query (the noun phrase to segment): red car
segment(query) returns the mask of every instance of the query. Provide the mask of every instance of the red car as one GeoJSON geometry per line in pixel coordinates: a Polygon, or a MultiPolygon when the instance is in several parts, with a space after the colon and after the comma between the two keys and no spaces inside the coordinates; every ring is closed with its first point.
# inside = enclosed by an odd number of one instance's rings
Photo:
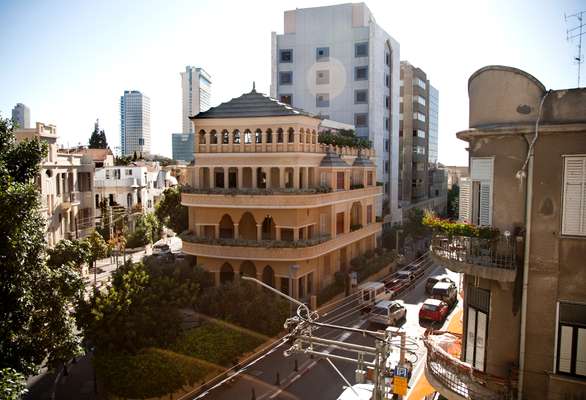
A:
{"type": "Polygon", "coordinates": [[[390,290],[394,292],[398,292],[405,287],[408,282],[402,279],[396,278],[385,283],[385,287],[390,290]]]}
{"type": "Polygon", "coordinates": [[[445,321],[449,311],[448,305],[444,302],[440,300],[436,299],[427,299],[423,304],[419,312],[419,321],[426,320],[437,322],[441,322],[445,321]]]}

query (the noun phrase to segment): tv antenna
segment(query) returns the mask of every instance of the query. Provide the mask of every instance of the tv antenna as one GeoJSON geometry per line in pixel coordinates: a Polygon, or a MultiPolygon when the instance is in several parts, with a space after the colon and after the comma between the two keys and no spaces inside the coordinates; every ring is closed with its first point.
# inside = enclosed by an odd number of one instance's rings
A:
{"type": "Polygon", "coordinates": [[[575,38],[578,41],[577,48],[578,49],[576,58],[574,56],[574,61],[578,66],[578,87],[580,87],[580,80],[581,64],[584,62],[582,52],[582,38],[585,33],[586,35],[586,25],[583,20],[586,11],[582,11],[575,14],[569,15],[564,15],[565,17],[566,24],[568,24],[568,20],[575,18],[578,20],[578,24],[568,29],[567,30],[567,41],[572,42],[575,38]]]}

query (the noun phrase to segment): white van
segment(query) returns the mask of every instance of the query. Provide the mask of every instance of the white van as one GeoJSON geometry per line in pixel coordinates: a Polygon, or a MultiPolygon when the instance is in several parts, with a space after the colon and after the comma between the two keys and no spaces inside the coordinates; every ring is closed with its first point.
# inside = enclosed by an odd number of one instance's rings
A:
{"type": "Polygon", "coordinates": [[[364,284],[359,287],[359,296],[358,300],[362,310],[369,310],[376,303],[380,301],[386,300],[390,300],[392,292],[386,290],[384,283],[380,282],[369,282],[364,284]]]}

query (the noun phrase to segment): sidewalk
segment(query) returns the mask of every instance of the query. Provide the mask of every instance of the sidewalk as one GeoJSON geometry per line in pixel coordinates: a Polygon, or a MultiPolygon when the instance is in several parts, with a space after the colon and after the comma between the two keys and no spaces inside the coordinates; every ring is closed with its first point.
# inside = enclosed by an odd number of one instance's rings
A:
{"type": "MultiPolygon", "coordinates": [[[[435,390],[429,383],[426,378],[424,373],[421,373],[415,385],[409,394],[407,398],[409,400],[419,400],[423,399],[427,396],[435,392],[435,390]]],[[[460,307],[450,318],[448,325],[446,329],[449,332],[462,334],[463,330],[462,320],[463,314],[463,308],[460,307]]]]}

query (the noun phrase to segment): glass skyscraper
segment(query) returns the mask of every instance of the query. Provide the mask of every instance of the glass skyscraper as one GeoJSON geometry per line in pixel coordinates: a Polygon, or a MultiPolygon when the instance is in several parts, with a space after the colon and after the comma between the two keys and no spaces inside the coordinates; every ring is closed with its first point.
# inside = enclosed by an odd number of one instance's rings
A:
{"type": "Polygon", "coordinates": [[[125,91],[120,100],[121,136],[121,155],[133,155],[135,151],[138,154],[151,154],[151,148],[150,110],[150,99],[139,91],[133,90],[129,91],[125,91]]]}

